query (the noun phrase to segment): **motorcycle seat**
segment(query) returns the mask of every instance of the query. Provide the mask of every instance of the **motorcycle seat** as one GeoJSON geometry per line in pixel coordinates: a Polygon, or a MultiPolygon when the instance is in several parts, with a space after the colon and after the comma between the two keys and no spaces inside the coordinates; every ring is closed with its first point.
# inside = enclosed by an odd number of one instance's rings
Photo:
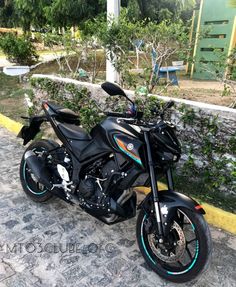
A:
{"type": "Polygon", "coordinates": [[[69,139],[85,141],[90,141],[91,139],[91,137],[84,129],[77,125],[73,124],[59,123],[58,126],[59,129],[64,136],[69,139]]]}
{"type": "Polygon", "coordinates": [[[57,115],[58,120],[59,120],[70,123],[79,123],[75,121],[79,121],[79,115],[77,114],[73,111],[67,108],[62,107],[56,104],[49,102],[48,101],[48,105],[57,115]]]}

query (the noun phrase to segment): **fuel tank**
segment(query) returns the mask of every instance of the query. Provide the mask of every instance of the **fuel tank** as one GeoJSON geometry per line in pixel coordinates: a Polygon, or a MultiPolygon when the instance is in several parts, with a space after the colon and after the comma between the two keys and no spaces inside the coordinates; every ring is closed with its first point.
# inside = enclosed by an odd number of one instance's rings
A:
{"type": "Polygon", "coordinates": [[[80,157],[80,161],[84,161],[91,157],[101,154],[110,153],[121,153],[128,159],[134,161],[139,167],[143,167],[142,153],[143,145],[142,137],[139,128],[128,124],[120,122],[118,118],[108,117],[102,122],[96,126],[92,129],[91,134],[92,139],[88,145],[83,150],[80,157]]]}

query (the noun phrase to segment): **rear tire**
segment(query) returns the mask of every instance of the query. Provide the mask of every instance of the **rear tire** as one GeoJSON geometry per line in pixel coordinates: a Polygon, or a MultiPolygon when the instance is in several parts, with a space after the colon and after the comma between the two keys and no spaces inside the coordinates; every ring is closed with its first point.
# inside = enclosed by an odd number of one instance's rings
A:
{"type": "Polygon", "coordinates": [[[53,195],[52,195],[51,191],[39,184],[34,177],[30,172],[28,169],[26,162],[24,158],[26,152],[30,150],[40,153],[45,151],[46,152],[51,150],[54,149],[59,146],[58,144],[52,141],[46,140],[41,140],[39,141],[33,142],[26,150],[23,155],[20,166],[20,178],[22,187],[27,196],[31,198],[33,201],[38,202],[45,202],[49,200],[53,195]]]}
{"type": "MultiPolygon", "coordinates": [[[[201,214],[195,213],[185,208],[178,208],[178,213],[184,213],[190,221],[189,226],[190,232],[196,236],[195,241],[191,240],[187,240],[187,235],[184,240],[182,235],[183,248],[178,259],[177,254],[177,248],[169,254],[163,256],[163,252],[165,248],[161,249],[160,245],[156,244],[156,249],[153,249],[152,241],[150,244],[150,236],[154,236],[153,234],[149,235],[145,229],[145,221],[150,216],[142,210],[140,212],[137,221],[137,229],[136,229],[139,248],[145,260],[150,268],[161,277],[169,281],[177,283],[182,283],[190,281],[196,278],[200,274],[206,270],[210,262],[212,249],[212,243],[209,228],[204,218],[201,214]],[[193,248],[190,253],[192,253],[189,258],[190,262],[185,266],[182,260],[188,257],[187,248],[188,244],[193,244],[193,248]],[[176,256],[176,262],[171,262],[172,255],[176,256]],[[192,251],[195,247],[195,252],[192,251]],[[170,261],[168,263],[168,257],[170,261]]],[[[182,236],[181,232],[185,230],[184,224],[189,224],[187,223],[182,224],[182,226],[182,230],[179,228],[181,224],[178,224],[178,220],[175,219],[172,226],[176,226],[182,236]]],[[[177,234],[177,240],[178,244],[181,241],[177,234]]]]}

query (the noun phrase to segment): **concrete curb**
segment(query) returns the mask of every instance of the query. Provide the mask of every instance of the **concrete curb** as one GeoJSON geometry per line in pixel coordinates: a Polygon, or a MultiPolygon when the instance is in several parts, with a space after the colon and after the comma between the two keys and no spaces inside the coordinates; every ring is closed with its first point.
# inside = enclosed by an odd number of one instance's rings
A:
{"type": "Polygon", "coordinates": [[[22,124],[15,121],[1,114],[0,115],[0,125],[4,127],[11,132],[15,133],[13,134],[18,134],[21,129],[23,125],[22,124]]]}
{"type": "MultiPolygon", "coordinates": [[[[236,215],[215,207],[206,203],[201,203],[201,204],[206,212],[206,213],[205,217],[209,224],[211,224],[214,226],[225,230],[236,235],[236,215]]],[[[1,114],[0,115],[0,125],[4,127],[11,132],[15,133],[13,134],[18,134],[23,125],[1,114]]],[[[138,187],[134,189],[138,192],[146,194],[150,192],[150,188],[142,187],[138,187]]],[[[159,190],[166,190],[167,186],[166,185],[162,183],[158,183],[158,186],[159,190]]]]}

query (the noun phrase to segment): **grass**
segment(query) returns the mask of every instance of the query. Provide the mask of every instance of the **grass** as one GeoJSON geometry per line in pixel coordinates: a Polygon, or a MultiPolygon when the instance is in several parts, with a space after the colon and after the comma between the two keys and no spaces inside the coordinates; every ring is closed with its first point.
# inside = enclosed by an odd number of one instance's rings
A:
{"type": "Polygon", "coordinates": [[[204,183],[200,182],[194,182],[189,178],[187,178],[183,176],[175,175],[174,178],[176,189],[177,190],[187,195],[198,199],[199,203],[203,202],[211,204],[226,211],[236,214],[236,196],[234,195],[226,194],[213,190],[210,192],[206,191],[205,186],[204,188],[204,183]]]}
{"type": "Polygon", "coordinates": [[[10,118],[20,122],[24,122],[21,118],[22,115],[27,115],[27,110],[26,106],[24,102],[24,96],[26,92],[27,94],[32,93],[30,89],[25,87],[21,84],[19,82],[19,78],[17,77],[13,77],[7,76],[0,72],[0,88],[1,86],[0,95],[0,113],[4,114],[6,116],[10,117],[10,118]]]}
{"type": "MultiPolygon", "coordinates": [[[[49,63],[44,63],[42,64],[32,71],[32,73],[53,74],[62,74],[62,70],[60,72],[59,66],[56,60],[54,60],[49,63]]],[[[105,71],[106,67],[105,55],[102,51],[98,51],[97,54],[97,64],[96,62],[97,67],[100,67],[100,71],[105,71]]],[[[85,61],[81,63],[80,68],[81,68],[89,72],[93,69],[93,64],[92,60],[89,59],[89,60],[85,62],[85,61]]],[[[68,60],[69,63],[73,71],[75,71],[78,63],[78,57],[74,55],[71,55],[68,60]]],[[[63,72],[66,76],[70,74],[70,72],[68,68],[64,59],[61,59],[61,65],[64,71],[63,72]]]]}
{"type": "Polygon", "coordinates": [[[61,50],[56,50],[56,52],[52,50],[41,50],[36,52],[40,55],[44,55],[47,54],[45,55],[49,54],[51,55],[52,53],[52,55],[57,54],[59,54],[65,52],[63,49],[59,49],[61,50]]]}

